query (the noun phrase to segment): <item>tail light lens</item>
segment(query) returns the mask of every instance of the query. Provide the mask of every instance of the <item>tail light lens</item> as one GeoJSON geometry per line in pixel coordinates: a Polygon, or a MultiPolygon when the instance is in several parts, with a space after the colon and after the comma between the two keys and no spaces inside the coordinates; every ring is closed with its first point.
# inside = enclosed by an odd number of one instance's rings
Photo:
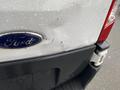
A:
{"type": "Polygon", "coordinates": [[[115,22],[115,15],[117,8],[116,0],[113,0],[108,13],[105,21],[101,32],[98,40],[97,43],[103,43],[107,38],[115,22]]]}

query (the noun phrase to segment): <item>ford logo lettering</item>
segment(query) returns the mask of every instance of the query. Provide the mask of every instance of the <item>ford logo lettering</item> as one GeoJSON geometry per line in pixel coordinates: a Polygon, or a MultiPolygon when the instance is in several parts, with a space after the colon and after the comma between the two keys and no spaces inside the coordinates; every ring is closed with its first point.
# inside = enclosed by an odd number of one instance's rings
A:
{"type": "Polygon", "coordinates": [[[1,34],[0,37],[0,48],[15,49],[20,48],[24,48],[32,46],[37,44],[41,42],[42,40],[42,35],[36,34],[38,33],[28,32],[11,32],[9,33],[1,34]]]}

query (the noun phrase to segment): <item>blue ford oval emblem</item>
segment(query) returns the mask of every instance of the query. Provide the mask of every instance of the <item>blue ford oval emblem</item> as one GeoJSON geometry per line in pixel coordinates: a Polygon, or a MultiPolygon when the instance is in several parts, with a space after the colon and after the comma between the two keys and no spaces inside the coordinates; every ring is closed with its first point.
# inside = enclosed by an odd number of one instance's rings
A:
{"type": "Polygon", "coordinates": [[[38,34],[30,32],[10,32],[12,33],[7,33],[0,35],[0,48],[9,48],[9,49],[24,48],[29,47],[37,44],[41,42],[42,40],[42,36],[38,34]]]}

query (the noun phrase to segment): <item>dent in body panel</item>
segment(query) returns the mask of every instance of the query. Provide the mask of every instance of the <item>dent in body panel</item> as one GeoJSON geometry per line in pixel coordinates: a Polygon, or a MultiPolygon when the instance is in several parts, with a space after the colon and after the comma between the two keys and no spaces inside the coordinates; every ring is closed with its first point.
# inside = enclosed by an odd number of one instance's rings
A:
{"type": "Polygon", "coordinates": [[[38,56],[42,56],[71,50],[78,48],[84,47],[95,43],[98,37],[100,32],[110,4],[112,0],[106,0],[108,1],[100,0],[62,0],[58,2],[54,0],[41,0],[36,1],[30,0],[28,4],[26,0],[22,1],[18,0],[17,1],[13,0],[11,0],[10,6],[8,4],[8,7],[6,6],[9,1],[7,0],[6,2],[2,0],[0,0],[0,3],[4,2],[3,4],[4,4],[5,8],[1,7],[4,6],[0,4],[0,31],[1,33],[15,31],[20,31],[22,30],[36,32],[41,34],[44,35],[45,39],[39,44],[30,48],[22,49],[17,50],[17,49],[13,50],[5,49],[0,49],[0,56],[1,62],[4,61],[14,60],[24,58],[34,57],[38,56]],[[51,1],[52,2],[48,5],[47,5],[49,1],[51,1]],[[32,6],[32,8],[30,3],[34,2],[32,6]],[[18,4],[13,4],[16,2],[18,4]],[[12,2],[15,1],[14,3],[12,2]],[[28,5],[25,4],[27,3],[28,5]]]}

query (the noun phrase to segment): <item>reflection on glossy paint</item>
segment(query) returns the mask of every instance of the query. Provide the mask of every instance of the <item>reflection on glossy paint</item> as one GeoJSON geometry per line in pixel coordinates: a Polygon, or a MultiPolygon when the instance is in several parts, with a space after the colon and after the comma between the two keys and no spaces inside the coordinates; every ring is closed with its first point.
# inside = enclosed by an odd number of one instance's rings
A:
{"type": "Polygon", "coordinates": [[[79,4],[81,7],[85,7],[90,5],[91,0],[0,0],[0,11],[17,11],[15,10],[20,11],[60,11],[60,10],[68,8],[77,5],[75,4],[79,4]]]}

